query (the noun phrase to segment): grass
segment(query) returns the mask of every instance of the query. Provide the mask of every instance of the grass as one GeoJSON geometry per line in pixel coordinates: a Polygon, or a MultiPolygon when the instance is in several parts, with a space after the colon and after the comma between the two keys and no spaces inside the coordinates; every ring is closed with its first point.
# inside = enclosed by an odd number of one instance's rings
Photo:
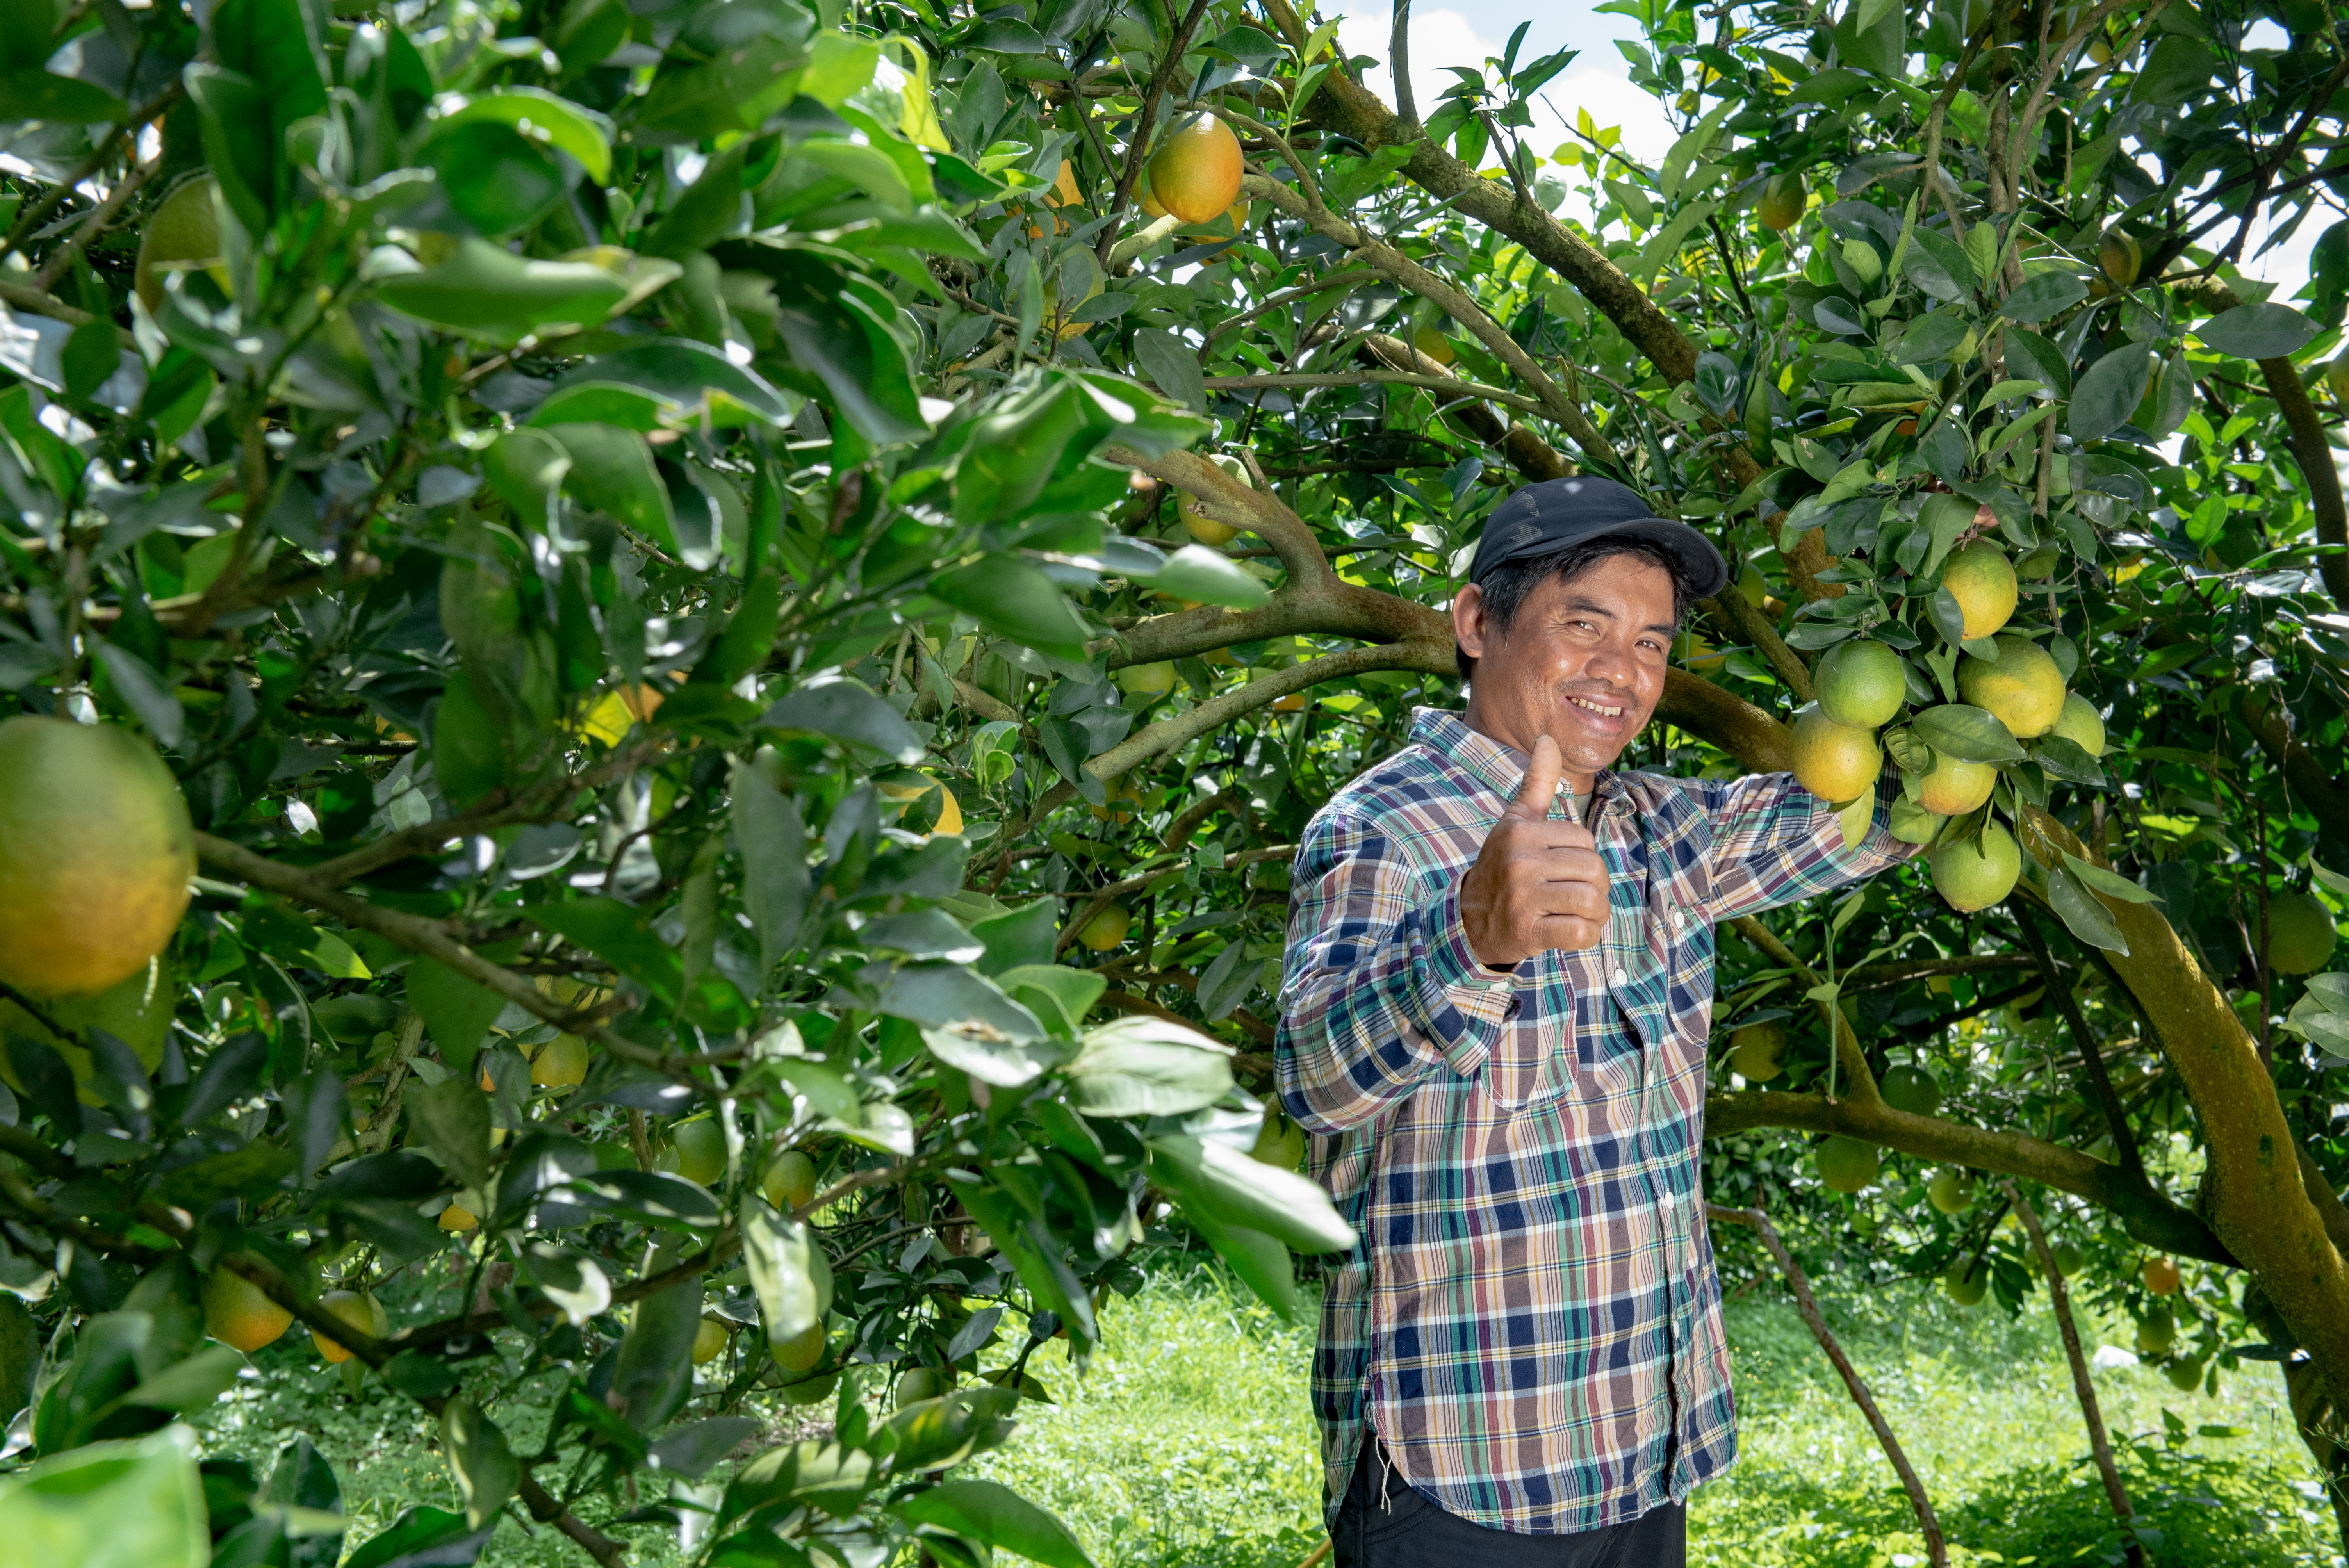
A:
{"type": "MultiPolygon", "coordinates": [[[[1319,1461],[1304,1388],[1312,1330],[1286,1326],[1211,1274],[1158,1281],[1134,1299],[1108,1305],[1105,1346],[1085,1375],[1040,1357],[1039,1369],[1061,1403],[1033,1415],[1019,1439],[976,1467],[1060,1511],[1110,1568],[1293,1568],[1320,1539],[1319,1461]]],[[[1826,1305],[1830,1318],[1923,1478],[1960,1563],[2118,1563],[2119,1549],[2050,1315],[1958,1310],[1930,1288],[1912,1287],[1826,1305]]],[[[1925,1561],[1914,1518],[1869,1430],[1788,1303],[1749,1297],[1727,1309],[1741,1411],[1742,1458],[1733,1473],[1696,1493],[1692,1514],[1692,1560],[1749,1568],[1902,1568],[1925,1561]]],[[[2156,1567],[2339,1568],[2340,1542],[2270,1367],[2248,1367],[2213,1397],[2179,1394],[2150,1368],[2097,1371],[2098,1396],[2116,1438],[2138,1437],[2124,1465],[2132,1501],[2160,1533],[2147,1558],[2156,1567]],[[2165,1408],[2193,1432],[2205,1426],[2240,1429],[2239,1439],[2194,1438],[2175,1452],[2163,1441],[2165,1408]]]]}
{"type": "MultiPolygon", "coordinates": [[[[1080,1374],[1056,1345],[1030,1364],[1058,1403],[1030,1408],[1019,1436],[968,1470],[1004,1480],[1067,1519],[1106,1568],[1294,1568],[1320,1540],[1319,1455],[1305,1394],[1312,1326],[1284,1325],[1216,1273],[1163,1274],[1133,1300],[1111,1297],[1104,1309],[1106,1345],[1080,1374]]],[[[2050,1317],[2043,1309],[2012,1321],[1994,1309],[1957,1310],[1937,1291],[1913,1286],[1826,1303],[1829,1317],[1925,1480],[1961,1564],[2095,1564],[2121,1560],[2050,1317]]],[[[1756,1295],[1727,1309],[1741,1411],[1742,1459],[1731,1475],[1696,1493],[1692,1516],[1692,1560],[1734,1568],[1906,1568],[1923,1560],[1914,1521],[1875,1441],[1789,1305],[1756,1295]]],[[[2153,1568],[2344,1568],[2339,1541],[2270,1367],[2248,1366],[2214,1397],[2179,1394],[2149,1368],[2097,1372],[2100,1398],[2116,1438],[2137,1437],[2125,1464],[2133,1500],[2160,1532],[2153,1568]],[[2190,1432],[2208,1426],[2240,1429],[2238,1438],[2193,1438],[2174,1452],[2162,1441],[2167,1409],[2190,1432]]],[[[257,1357],[272,1370],[202,1417],[212,1451],[247,1458],[264,1474],[280,1446],[307,1434],[336,1469],[356,1545],[412,1502],[454,1507],[457,1497],[417,1408],[370,1378],[355,1399],[297,1333],[257,1357]]],[[[558,1537],[506,1523],[481,1561],[503,1568],[575,1568],[585,1560],[558,1537]]],[[[627,1531],[638,1564],[675,1563],[674,1539],[664,1530],[627,1531]]],[[[554,1381],[522,1397],[542,1405],[554,1381]]]]}

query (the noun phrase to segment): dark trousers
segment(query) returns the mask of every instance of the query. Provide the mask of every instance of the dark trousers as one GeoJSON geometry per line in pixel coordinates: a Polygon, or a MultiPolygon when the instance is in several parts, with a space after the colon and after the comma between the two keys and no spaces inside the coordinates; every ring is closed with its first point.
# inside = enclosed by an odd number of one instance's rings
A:
{"type": "Polygon", "coordinates": [[[1481,1526],[1453,1514],[1419,1494],[1381,1461],[1375,1436],[1367,1432],[1333,1531],[1334,1568],[1686,1568],[1686,1520],[1684,1504],[1666,1503],[1629,1522],[1590,1532],[1544,1535],[1521,1534],[1481,1526]]]}

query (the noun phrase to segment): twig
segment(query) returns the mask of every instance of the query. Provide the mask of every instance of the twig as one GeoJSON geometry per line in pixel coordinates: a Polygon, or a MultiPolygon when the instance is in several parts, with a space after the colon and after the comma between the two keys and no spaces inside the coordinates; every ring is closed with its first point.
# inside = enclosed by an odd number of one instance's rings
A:
{"type": "Polygon", "coordinates": [[[1150,144],[1160,101],[1179,66],[1192,35],[1208,7],[1209,0],[1195,0],[1168,42],[1157,67],[1147,85],[1135,120],[1132,140],[1109,207],[1110,222],[1096,250],[1105,271],[1111,267],[1110,258],[1116,245],[1116,232],[1138,181],[1150,144]]]}
{"type": "Polygon", "coordinates": [[[2127,1562],[2141,1568],[2145,1560],[2132,1509],[2116,1462],[2086,1360],[2070,1307],[2062,1271],[2056,1264],[2039,1217],[2010,1177],[2000,1184],[2028,1231],[2037,1259],[2049,1282],[2051,1299],[2091,1441],[2093,1456],[2115,1514],[2126,1536],[2127,1562]]]}
{"type": "Polygon", "coordinates": [[[67,243],[47,257],[31,280],[33,289],[49,291],[92,241],[106,230],[125,203],[160,169],[161,160],[160,153],[156,160],[133,168],[78,224],[67,243]]]}
{"type": "Polygon", "coordinates": [[[1917,1517],[1932,1568],[1947,1568],[1948,1553],[1942,1532],[1926,1490],[1865,1383],[1828,1328],[1804,1273],[1782,1242],[1766,1214],[1758,1208],[1738,1209],[1708,1202],[1707,1214],[1713,1221],[1747,1225],[1756,1231],[1764,1246],[1785,1274],[1802,1318],[1842,1378],[1853,1400],[1867,1419],[1899,1477],[1917,1517]]]}

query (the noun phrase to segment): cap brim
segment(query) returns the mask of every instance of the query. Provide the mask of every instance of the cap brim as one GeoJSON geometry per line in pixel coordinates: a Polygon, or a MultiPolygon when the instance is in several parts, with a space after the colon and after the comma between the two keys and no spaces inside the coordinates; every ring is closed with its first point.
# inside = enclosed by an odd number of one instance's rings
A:
{"type": "Polygon", "coordinates": [[[1726,560],[1709,539],[1690,525],[1678,521],[1651,517],[1630,520],[1589,536],[1587,542],[1615,537],[1634,537],[1652,542],[1665,550],[1681,566],[1691,598],[1698,600],[1713,599],[1728,584],[1730,573],[1726,560]]]}

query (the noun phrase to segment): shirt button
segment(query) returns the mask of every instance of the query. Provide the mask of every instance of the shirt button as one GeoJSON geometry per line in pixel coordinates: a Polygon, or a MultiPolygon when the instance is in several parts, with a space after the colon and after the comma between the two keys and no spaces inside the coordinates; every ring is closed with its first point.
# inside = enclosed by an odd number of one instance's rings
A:
{"type": "Polygon", "coordinates": [[[1684,917],[1682,912],[1676,909],[1671,913],[1671,923],[1676,931],[1682,928],[1684,923],[1684,917]]]}
{"type": "Polygon", "coordinates": [[[1622,986],[1628,984],[1628,972],[1619,965],[1612,973],[1612,984],[1617,986],[1622,986]]]}

